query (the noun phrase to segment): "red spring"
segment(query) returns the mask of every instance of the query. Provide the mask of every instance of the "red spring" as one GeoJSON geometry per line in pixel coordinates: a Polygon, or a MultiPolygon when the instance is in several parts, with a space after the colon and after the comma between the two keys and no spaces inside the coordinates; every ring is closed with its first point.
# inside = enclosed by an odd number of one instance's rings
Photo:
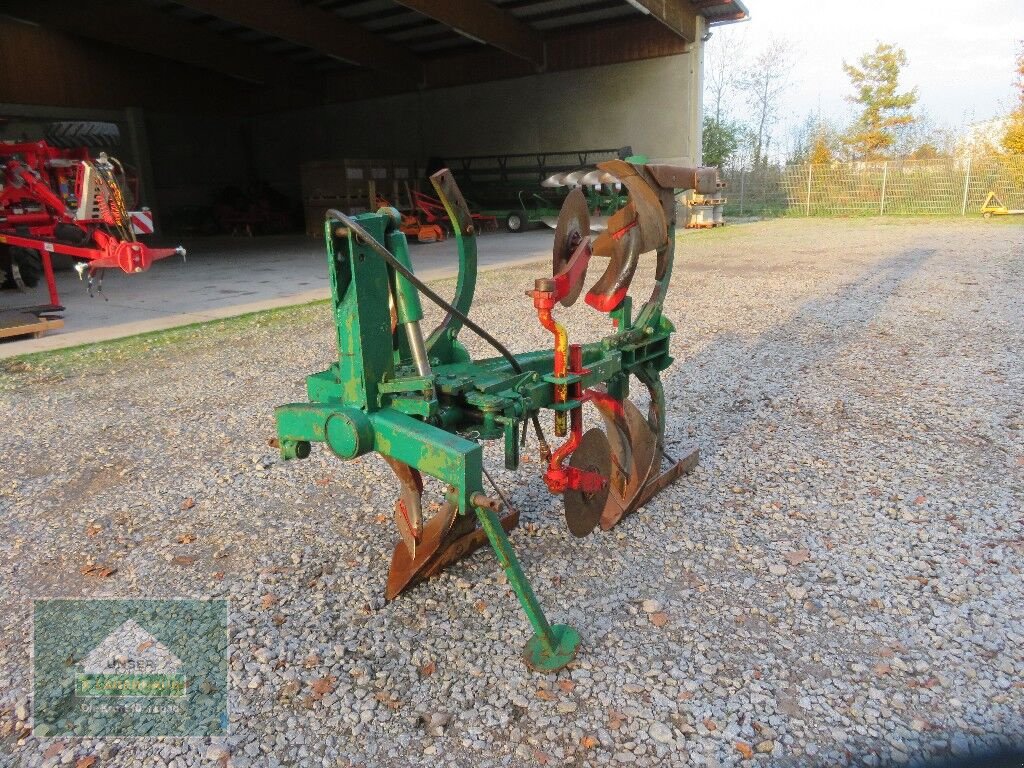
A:
{"type": "Polygon", "coordinates": [[[104,223],[112,226],[118,223],[106,197],[101,193],[97,193],[95,197],[96,203],[100,212],[100,216],[104,223]]]}

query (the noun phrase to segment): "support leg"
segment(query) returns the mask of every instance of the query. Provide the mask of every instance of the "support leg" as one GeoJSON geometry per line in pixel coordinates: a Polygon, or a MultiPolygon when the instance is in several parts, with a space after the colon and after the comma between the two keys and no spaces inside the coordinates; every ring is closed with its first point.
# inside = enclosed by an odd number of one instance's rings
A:
{"type": "Polygon", "coordinates": [[[524,651],[525,662],[532,669],[538,671],[555,671],[564,667],[574,659],[580,643],[579,635],[574,629],[566,625],[550,625],[547,620],[526,576],[523,572],[506,534],[493,510],[477,506],[476,514],[507,577],[529,620],[534,631],[533,637],[528,641],[524,651]]]}
{"type": "Polygon", "coordinates": [[[59,298],[50,253],[44,250],[40,250],[40,255],[50,300],[50,304],[54,306],[60,306],[59,298]]]}

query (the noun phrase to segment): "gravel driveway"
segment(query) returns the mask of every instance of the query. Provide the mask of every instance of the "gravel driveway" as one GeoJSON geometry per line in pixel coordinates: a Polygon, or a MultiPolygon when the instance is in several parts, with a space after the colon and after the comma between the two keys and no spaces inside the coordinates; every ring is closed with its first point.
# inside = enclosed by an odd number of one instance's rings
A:
{"type": "MultiPolygon", "coordinates": [[[[575,665],[556,675],[529,674],[518,657],[529,627],[488,549],[388,605],[381,596],[395,534],[390,513],[396,483],[375,456],[344,464],[316,447],[310,460],[282,463],[268,445],[276,404],[304,399],[304,377],[333,359],[332,326],[324,304],[1,366],[0,372],[0,765],[51,765],[96,756],[96,765],[368,766],[868,764],[989,750],[1024,737],[1024,228],[983,222],[777,220],[682,235],[668,314],[678,326],[667,383],[669,444],[699,443],[700,467],[611,532],[574,540],[531,463],[513,479],[492,447],[487,459],[524,518],[512,540],[551,620],[576,626],[585,642],[575,665]],[[29,736],[31,599],[41,597],[227,597],[230,602],[230,737],[211,740],[73,740],[65,743],[29,736]]],[[[473,316],[519,351],[550,344],[524,294],[540,266],[483,275],[473,316]]],[[[574,339],[598,334],[576,320],[574,339]]],[[[492,354],[465,332],[474,354],[492,354]]]]}

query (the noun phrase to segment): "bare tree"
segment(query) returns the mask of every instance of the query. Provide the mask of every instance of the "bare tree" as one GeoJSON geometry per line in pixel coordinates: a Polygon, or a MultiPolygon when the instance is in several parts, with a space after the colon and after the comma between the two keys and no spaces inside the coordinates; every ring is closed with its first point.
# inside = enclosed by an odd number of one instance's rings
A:
{"type": "Polygon", "coordinates": [[[810,112],[800,123],[790,126],[788,133],[789,144],[785,163],[794,165],[808,162],[811,150],[821,119],[820,113],[810,112]]]}
{"type": "Polygon", "coordinates": [[[843,146],[841,132],[837,127],[820,109],[809,112],[801,123],[792,126],[789,130],[789,145],[786,156],[786,164],[797,165],[806,163],[826,164],[842,157],[843,146]]]}
{"type": "Polygon", "coordinates": [[[792,45],[788,40],[775,38],[769,41],[746,69],[739,82],[739,89],[746,98],[750,116],[749,125],[752,140],[751,156],[754,167],[766,162],[775,128],[780,116],[784,95],[791,82],[791,72],[794,58],[792,45]]]}
{"type": "Polygon", "coordinates": [[[733,109],[739,100],[740,81],[746,68],[747,30],[743,27],[724,27],[715,31],[714,37],[705,44],[704,76],[705,92],[705,115],[720,125],[731,121],[733,109]]]}

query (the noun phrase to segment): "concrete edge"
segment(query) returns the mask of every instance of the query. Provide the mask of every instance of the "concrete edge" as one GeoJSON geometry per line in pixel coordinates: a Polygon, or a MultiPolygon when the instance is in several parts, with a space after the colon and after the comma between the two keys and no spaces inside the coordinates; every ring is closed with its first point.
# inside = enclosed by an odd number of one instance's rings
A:
{"type": "MultiPolygon", "coordinates": [[[[117,340],[142,334],[171,329],[188,325],[210,322],[268,310],[304,304],[330,298],[330,290],[325,287],[270,299],[226,306],[198,312],[187,312],[151,319],[134,321],[105,327],[52,335],[0,344],[0,359],[8,359],[24,355],[61,350],[91,344],[117,340]]],[[[532,254],[525,257],[480,266],[478,272],[483,273],[503,268],[516,267],[544,261],[547,255],[532,254]]],[[[457,277],[458,269],[451,267],[437,267],[425,270],[417,276],[426,281],[436,281],[457,277]]]]}

